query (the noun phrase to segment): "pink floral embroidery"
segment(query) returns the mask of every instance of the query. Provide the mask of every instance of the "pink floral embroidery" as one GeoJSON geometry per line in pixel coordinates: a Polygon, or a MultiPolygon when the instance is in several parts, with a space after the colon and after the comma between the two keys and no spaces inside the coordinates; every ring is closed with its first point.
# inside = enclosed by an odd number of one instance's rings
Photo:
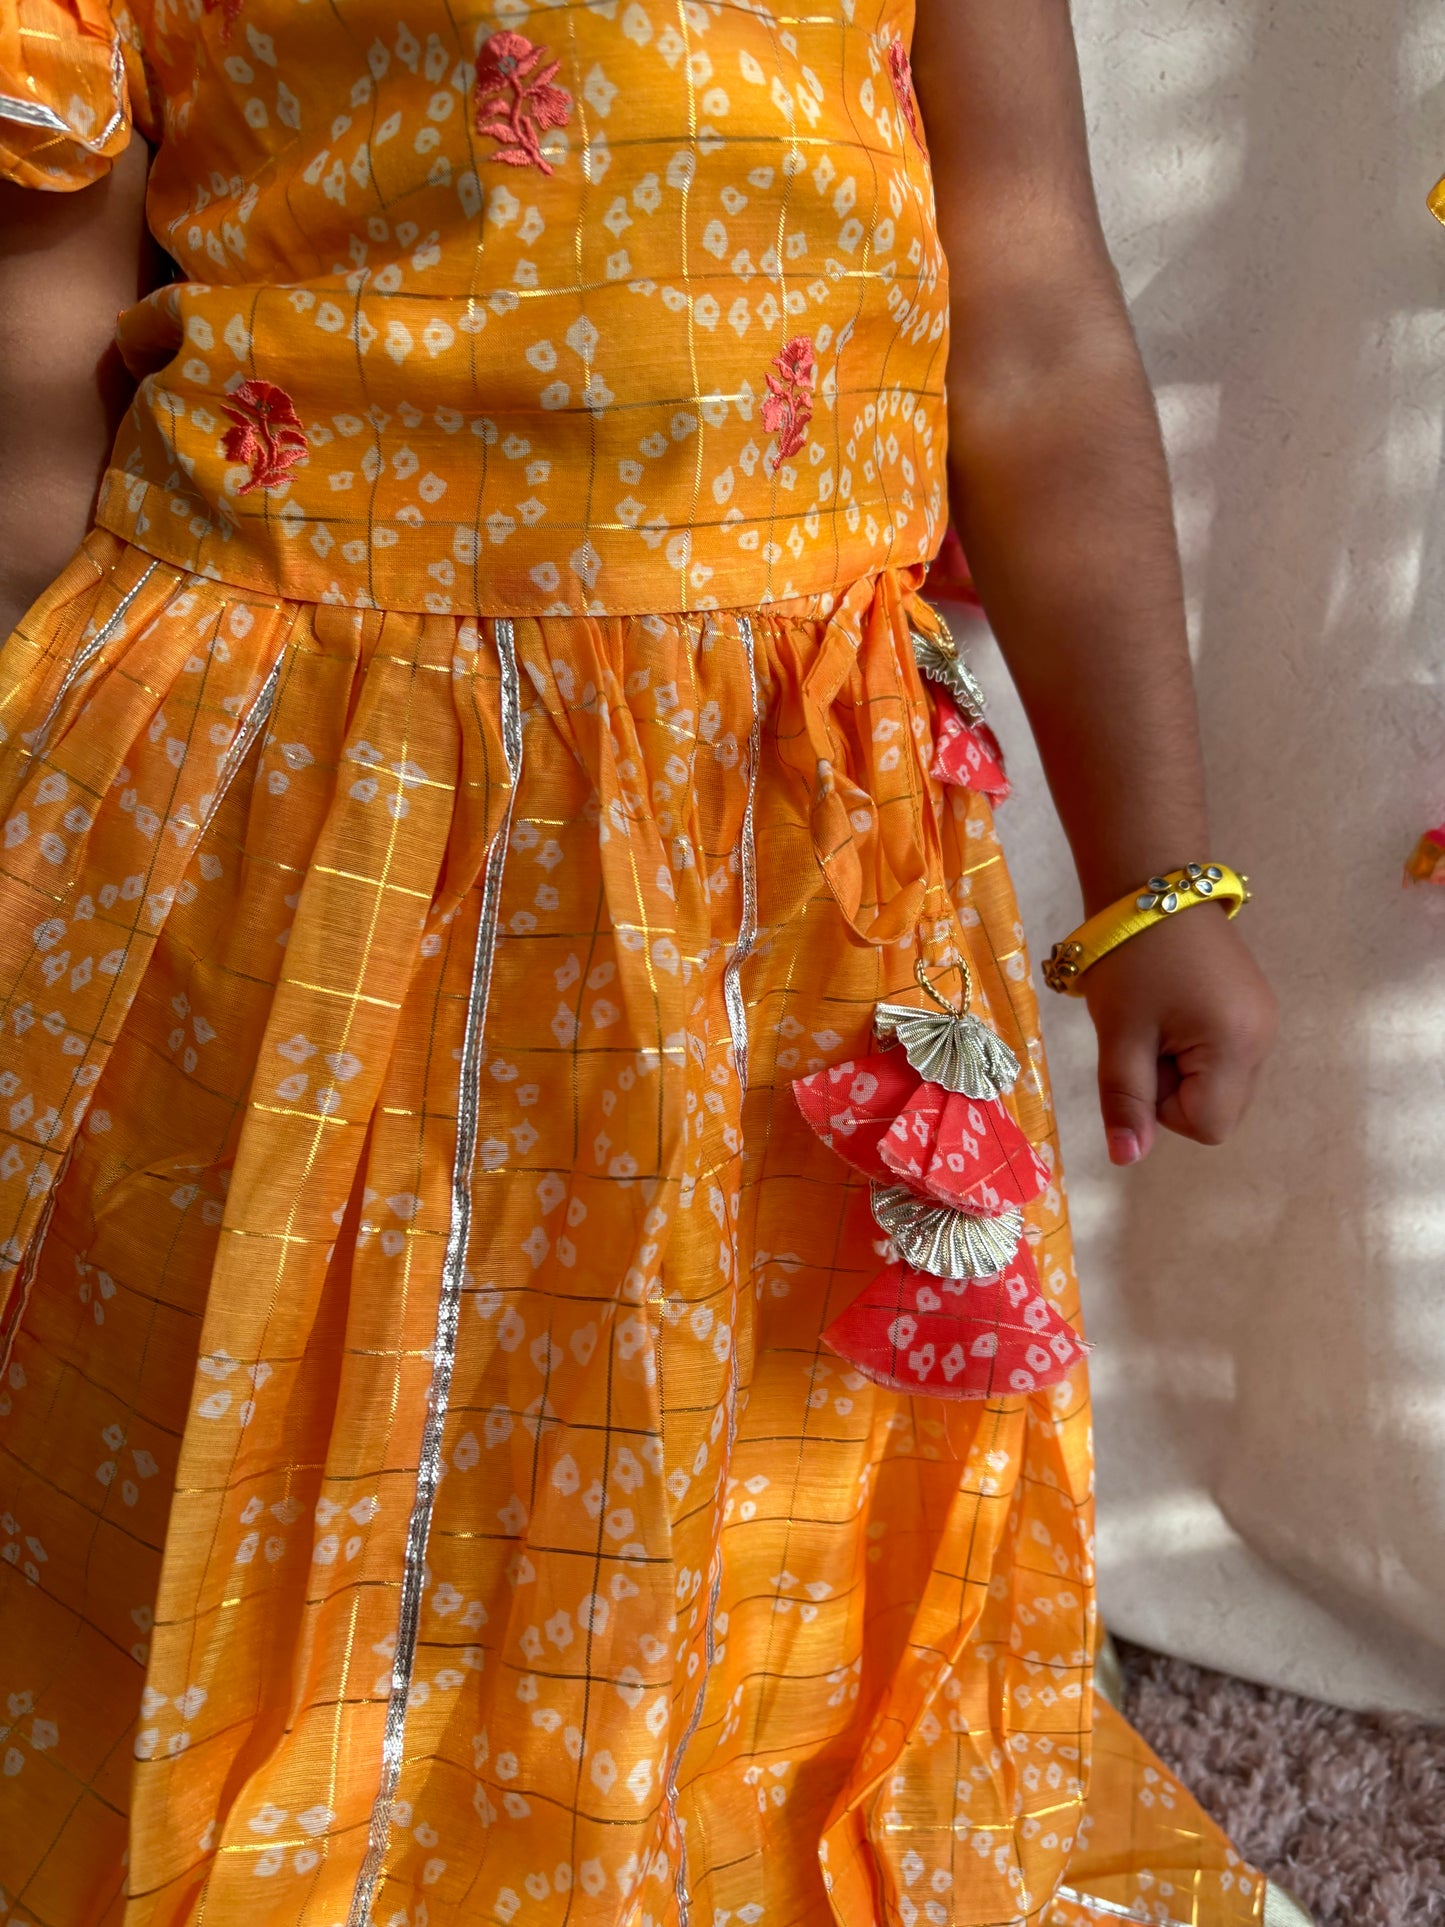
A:
{"type": "Polygon", "coordinates": [[[220,11],[222,15],[221,37],[223,41],[229,41],[233,24],[241,11],[245,0],[203,0],[204,11],[208,13],[220,11]]]}
{"type": "Polygon", "coordinates": [[[813,412],[812,397],[816,376],[813,342],[807,336],[799,336],[789,340],[774,358],[773,365],[766,375],[767,393],[761,405],[761,418],[764,427],[778,438],[778,461],[794,456],[803,447],[813,412]]]}
{"type": "Polygon", "coordinates": [[[920,146],[924,145],[916,108],[909,54],[902,40],[895,39],[889,43],[887,57],[891,80],[899,107],[910,130],[920,146]]]}
{"type": "Polygon", "coordinates": [[[292,400],[281,387],[258,378],[242,382],[221,406],[233,425],[222,438],[223,453],[232,461],[250,467],[251,475],[238,492],[244,495],[257,488],[270,488],[284,482],[293,466],[307,458],[306,438],[292,400]]]}
{"type": "Polygon", "coordinates": [[[549,48],[532,44],[524,35],[505,30],[494,32],[483,45],[476,60],[476,110],[478,131],[501,142],[491,158],[516,166],[534,166],[547,176],[554,170],[541,151],[539,133],[566,125],[573,105],[571,94],[553,82],[561,61],[549,58],[549,48]]]}

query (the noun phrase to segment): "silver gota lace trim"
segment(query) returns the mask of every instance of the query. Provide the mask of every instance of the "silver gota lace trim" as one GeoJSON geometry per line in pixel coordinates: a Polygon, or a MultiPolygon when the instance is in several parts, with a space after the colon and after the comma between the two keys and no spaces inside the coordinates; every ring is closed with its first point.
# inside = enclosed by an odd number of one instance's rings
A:
{"type": "Polygon", "coordinates": [[[916,662],[921,673],[947,689],[967,721],[974,724],[982,721],[986,707],[986,700],[981,686],[956,648],[952,654],[939,640],[912,628],[911,633],[916,662]]]}
{"type": "Polygon", "coordinates": [[[443,1262],[432,1367],[414,1503],[408,1529],[395,1652],[383,1740],[381,1784],[373,1807],[368,1846],[353,1894],[347,1927],[369,1927],[372,1903],[388,1843],[394,1802],[403,1760],[406,1720],[415,1662],[429,1536],[440,1477],[441,1451],[455,1358],[460,1304],[472,1217],[472,1177],[477,1138],[481,1056],[499,924],[500,896],[513,812],[522,770],[522,725],[512,620],[498,617],[492,624],[500,671],[502,740],[511,787],[507,807],[487,854],[461,1056],[457,1137],[451,1188],[451,1214],[443,1262]]]}
{"type": "Polygon", "coordinates": [[[18,1262],[10,1320],[0,1332],[0,1381],[7,1377],[15,1344],[28,1313],[40,1256],[45,1244],[60,1189],[74,1150],[73,1138],[48,1191],[30,1241],[18,1262]]]}
{"type": "Polygon", "coordinates": [[[1056,1897],[1083,1908],[1101,1919],[1140,1923],[1142,1927],[1185,1927],[1184,1923],[1177,1921],[1174,1917],[1148,1914],[1120,1904],[1102,1900],[1066,1886],[1055,1888],[1056,1897]]]}
{"type": "MultiPolygon", "coordinates": [[[[1065,1885],[1055,1888],[1056,1897],[1075,1904],[1103,1920],[1141,1923],[1139,1927],[1190,1927],[1173,1914],[1167,1916],[1103,1900],[1065,1885]]],[[[1271,1881],[1266,1881],[1262,1927],[1315,1927],[1314,1920],[1291,1895],[1271,1881]]]]}
{"type": "MultiPolygon", "coordinates": [[[[762,724],[753,627],[750,618],[741,616],[738,625],[747,660],[751,706],[748,793],[739,845],[742,887],[739,933],[724,973],[724,993],[742,1102],[748,1083],[748,1041],[746,1011],[740,980],[741,966],[755,945],[757,932],[756,856],[754,805],[761,750],[762,724]]],[[[707,1683],[717,1659],[716,1620],[722,1585],[722,1557],[719,1545],[712,1556],[704,1631],[704,1667],[693,1708],[666,1770],[664,1799],[677,1843],[677,1871],[674,1885],[679,1927],[691,1927],[691,1893],[686,1838],[678,1810],[678,1777],[683,1760],[700,1723],[704,1709],[707,1683]]],[[[718,1494],[726,1495],[736,1437],[738,1382],[736,1329],[730,1346],[724,1455],[719,1474],[718,1494]]],[[[739,1280],[741,1267],[735,1224],[733,1238],[733,1278],[739,1280]]]]}
{"type": "MultiPolygon", "coordinates": [[[[1061,1884],[1054,1890],[1056,1898],[1082,1908],[1102,1921],[1139,1923],[1139,1927],[1190,1927],[1190,1923],[1184,1921],[1177,1915],[1144,1910],[1144,1903],[1136,1908],[1105,1900],[1061,1884]]],[[[1278,1915],[1280,1927],[1287,1921],[1313,1927],[1311,1918],[1296,1908],[1292,1915],[1278,1915]]],[[[1274,1927],[1267,1898],[1263,1927],[1274,1927]]],[[[1267,1893],[1279,1892],[1270,1883],[1267,1893]]]]}
{"type": "Polygon", "coordinates": [[[126,81],[123,49],[119,37],[112,42],[111,65],[112,94],[118,105],[98,135],[86,137],[52,109],[42,103],[0,93],[0,119],[60,135],[85,151],[99,153],[123,123],[124,111],[120,103],[125,99],[126,81]]]}
{"type": "Polygon", "coordinates": [[[70,691],[97,656],[117,634],[136,599],[160,564],[153,560],[122,598],[101,627],[80,645],[64,676],[45,716],[28,741],[21,739],[28,758],[32,761],[44,753],[52,728],[70,691]]]}
{"type": "Polygon", "coordinates": [[[741,968],[754,947],[757,934],[755,799],[761,748],[762,722],[752,621],[744,615],[737,622],[746,657],[751,704],[751,723],[748,749],[749,765],[747,798],[738,848],[742,899],[738,934],[724,971],[723,989],[739,1084],[745,1094],[748,1083],[748,1039],[746,1011],[741,984],[741,968]]]}
{"type": "Polygon", "coordinates": [[[197,841],[204,837],[238,771],[270,721],[287,649],[283,647],[231,743],[201,823],[197,841]]]}
{"type": "Polygon", "coordinates": [[[1023,1232],[1023,1214],[1016,1206],[990,1217],[976,1216],[917,1197],[907,1187],[873,1184],[871,1194],[872,1215],[912,1268],[939,1278],[955,1280],[994,1276],[1012,1261],[1023,1232]]]}
{"type": "Polygon", "coordinates": [[[875,1012],[875,1031],[882,1042],[902,1044],[910,1066],[926,1080],[976,1100],[989,1100],[1011,1091],[1022,1069],[1019,1061],[1006,1044],[987,1026],[967,1012],[955,1014],[884,1002],[875,1012]]]}
{"type": "MultiPolygon", "coordinates": [[[[197,829],[197,847],[203,839],[239,769],[270,721],[285,653],[283,647],[234,736],[197,829]]],[[[53,1180],[43,1208],[25,1250],[17,1262],[19,1276],[11,1318],[0,1334],[0,1377],[8,1368],[13,1348],[27,1312],[34,1281],[64,1173],[75,1148],[73,1136],[53,1180]]],[[[83,653],[89,660],[113,632],[152,569],[148,569],[83,653]]],[[[74,680],[80,657],[67,674],[66,688],[74,680]]],[[[61,702],[59,696],[51,711],[52,720],[61,702]]]]}

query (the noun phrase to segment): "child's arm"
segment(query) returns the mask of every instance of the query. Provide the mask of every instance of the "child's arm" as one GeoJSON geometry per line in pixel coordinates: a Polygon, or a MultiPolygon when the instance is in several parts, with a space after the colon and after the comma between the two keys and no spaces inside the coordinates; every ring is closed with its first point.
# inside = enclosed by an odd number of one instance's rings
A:
{"type": "Polygon", "coordinates": [[[117,313],[144,292],[155,261],[143,229],[147,147],[136,137],[103,181],[72,194],[47,193],[0,184],[0,642],[68,560],[90,525],[98,482],[131,388],[112,347],[117,313]]]}
{"type": "MultiPolygon", "coordinates": [[[[1247,861],[1243,853],[1211,848],[1168,479],[1153,401],[1096,212],[1068,0],[918,0],[913,70],[925,122],[951,284],[950,473],[954,512],[983,602],[1028,712],[1091,914],[1151,876],[1190,861],[1247,861]]],[[[1200,907],[1128,941],[1089,970],[1083,982],[1099,1038],[1101,1101],[1112,1157],[1123,1164],[1149,1151],[1156,1122],[1206,1143],[1221,1142],[1242,1115],[1276,1027],[1273,997],[1231,922],[1200,907]]]]}

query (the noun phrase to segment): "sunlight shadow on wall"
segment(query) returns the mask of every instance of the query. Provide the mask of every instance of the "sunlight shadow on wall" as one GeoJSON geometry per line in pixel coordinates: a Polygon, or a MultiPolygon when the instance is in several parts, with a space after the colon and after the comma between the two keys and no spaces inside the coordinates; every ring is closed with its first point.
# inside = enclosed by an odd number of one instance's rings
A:
{"type": "MultiPolygon", "coordinates": [[[[1445,164],[1445,47],[1436,0],[1260,0],[1077,0],[1102,211],[1155,382],[1171,455],[1215,808],[1215,854],[1245,865],[1257,884],[1248,933],[1283,997],[1286,1034],[1251,1121],[1223,1153],[1166,1143],[1145,1168],[1120,1177],[1106,1168],[1094,1106],[1091,1038],[1077,1006],[1050,999],[1044,1022],[1055,1067],[1100,1403],[1101,1563],[1106,1610],[1119,1631],[1184,1655],[1327,1697],[1445,1711],[1439,1598],[1445,1591],[1445,1409],[1430,1388],[1445,1376],[1445,1252],[1437,1207],[1445,1063],[1445,893],[1401,892],[1398,868],[1420,827],[1445,805],[1445,495],[1445,240],[1424,211],[1424,193],[1445,164]],[[1172,1519],[1169,1558],[1150,1553],[1162,1517],[1172,1519]]],[[[1078,901],[1015,707],[999,702],[1020,788],[1003,821],[1035,950],[1074,921],[1078,901]]]]}

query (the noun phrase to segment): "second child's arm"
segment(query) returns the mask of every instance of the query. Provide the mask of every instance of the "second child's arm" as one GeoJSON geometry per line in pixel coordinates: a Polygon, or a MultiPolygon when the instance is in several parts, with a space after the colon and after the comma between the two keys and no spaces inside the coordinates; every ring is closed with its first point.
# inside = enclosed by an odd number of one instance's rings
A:
{"type": "MultiPolygon", "coordinates": [[[[1246,859],[1211,847],[1169,484],[1156,411],[1096,211],[1068,0],[918,0],[913,69],[928,138],[941,235],[950,266],[952,343],[948,373],[952,507],[983,603],[1025,705],[1074,857],[1087,914],[1113,902],[1154,874],[1193,861],[1246,859]]],[[[1204,1142],[1220,1142],[1240,1118],[1274,1031],[1274,1001],[1234,926],[1215,908],[1197,908],[1124,944],[1087,972],[1084,991],[1099,1034],[1101,1104],[1113,1159],[1125,1164],[1148,1152],[1157,1123],[1204,1142]]]]}
{"type": "Polygon", "coordinates": [[[144,199],[148,160],[145,144],[136,136],[106,178],[73,194],[58,194],[0,185],[0,642],[59,572],[88,530],[106,457],[131,389],[113,348],[116,316],[151,286],[156,257],[144,233],[144,199]]]}

